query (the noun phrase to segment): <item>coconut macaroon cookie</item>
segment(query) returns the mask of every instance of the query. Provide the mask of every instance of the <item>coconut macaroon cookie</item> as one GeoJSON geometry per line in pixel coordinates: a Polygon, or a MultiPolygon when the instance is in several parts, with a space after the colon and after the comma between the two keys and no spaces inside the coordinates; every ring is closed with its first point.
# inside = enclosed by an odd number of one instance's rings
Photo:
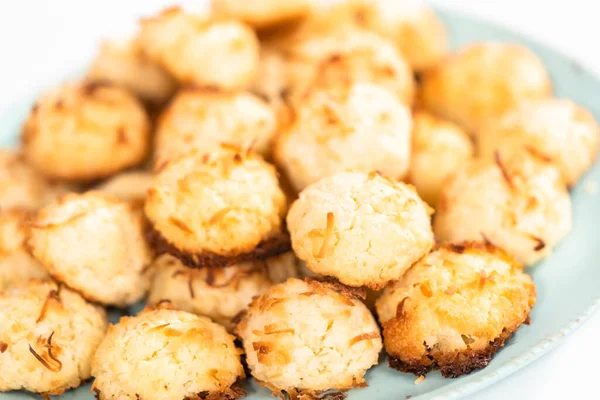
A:
{"type": "Polygon", "coordinates": [[[341,173],[321,180],[305,189],[291,207],[287,217],[287,223],[295,253],[314,273],[337,278],[341,283],[351,286],[365,286],[375,289],[382,288],[387,282],[399,279],[411,265],[430,251],[434,243],[430,220],[431,209],[421,200],[412,186],[385,178],[376,173],[341,173]]]}
{"type": "Polygon", "coordinates": [[[329,389],[344,390],[367,385],[364,379],[365,372],[377,362],[382,346],[379,328],[371,313],[361,301],[351,296],[349,292],[337,291],[336,287],[327,283],[310,280],[290,279],[284,283],[274,286],[261,296],[253,301],[237,328],[236,333],[242,338],[249,368],[257,382],[271,390],[275,396],[281,396],[284,390],[293,400],[304,395],[317,395],[329,389]]]}
{"type": "Polygon", "coordinates": [[[0,211],[0,292],[10,287],[33,278],[47,278],[48,274],[42,265],[30,255],[25,245],[26,237],[26,221],[30,216],[30,212],[20,209],[9,209],[0,211]]]}
{"type": "Polygon", "coordinates": [[[444,377],[456,377],[486,366],[495,353],[522,323],[528,323],[530,312],[536,301],[536,291],[534,283],[518,263],[501,250],[491,245],[476,243],[447,244],[425,257],[416,264],[399,280],[386,288],[376,303],[377,312],[383,327],[384,343],[391,367],[418,375],[424,374],[434,368],[439,368],[444,377]]]}
{"type": "Polygon", "coordinates": [[[202,152],[210,152],[219,148],[222,143],[232,144],[243,149],[251,148],[263,155],[269,155],[271,151],[271,143],[277,128],[277,120],[274,110],[264,101],[255,95],[245,92],[226,92],[208,89],[188,89],[180,92],[160,117],[155,138],[156,153],[155,157],[159,163],[169,160],[193,149],[197,149],[202,152]]]}
{"type": "Polygon", "coordinates": [[[396,98],[386,90],[373,84],[358,83],[347,87],[341,87],[313,91],[304,103],[295,108],[295,118],[288,127],[278,136],[274,152],[275,158],[296,190],[300,191],[310,184],[339,172],[349,171],[368,172],[377,170],[394,179],[403,179],[408,171],[410,159],[410,146],[412,122],[409,110],[396,98]]]}
{"type": "Polygon", "coordinates": [[[87,73],[88,79],[95,81],[108,82],[128,89],[146,103],[157,105],[163,104],[169,99],[176,89],[177,85],[175,80],[160,67],[147,59],[133,41],[107,41],[102,43],[96,56],[87,73]]]}
{"type": "Polygon", "coordinates": [[[132,202],[136,204],[143,204],[149,189],[153,183],[154,177],[152,173],[144,171],[131,171],[129,172],[124,172],[114,176],[96,187],[96,190],[104,192],[123,200],[132,202]]]}
{"type": "Polygon", "coordinates": [[[92,363],[92,374],[95,379],[91,389],[99,400],[120,399],[184,399],[188,398],[225,399],[234,400],[245,392],[233,385],[245,376],[240,359],[241,351],[234,346],[234,337],[227,333],[226,329],[207,318],[163,306],[155,309],[146,309],[134,317],[122,317],[119,323],[110,327],[106,336],[98,348],[92,363]]]}
{"type": "Polygon", "coordinates": [[[490,123],[480,136],[478,144],[480,155],[492,159],[497,149],[504,156],[508,156],[515,152],[526,151],[536,153],[540,156],[548,159],[559,168],[569,186],[573,186],[577,181],[592,165],[596,159],[600,142],[600,127],[591,113],[570,100],[562,99],[545,99],[523,103],[515,109],[507,112],[501,118],[490,123]]]}
{"type": "Polygon", "coordinates": [[[137,43],[148,58],[162,66],[178,80],[183,83],[199,86],[213,86],[229,89],[238,89],[246,87],[251,83],[257,70],[259,55],[259,44],[257,36],[250,27],[236,20],[215,19],[208,15],[187,13],[177,7],[172,7],[153,17],[141,20],[137,43]]]}
{"type": "Polygon", "coordinates": [[[257,28],[265,28],[294,20],[306,15],[310,12],[313,0],[289,0],[285,1],[275,0],[256,0],[250,1],[228,0],[212,0],[212,11],[217,15],[228,17],[241,20],[257,28]]]}
{"type": "Polygon", "coordinates": [[[422,105],[434,113],[458,123],[472,135],[477,135],[489,120],[495,118],[524,101],[550,97],[552,88],[549,75],[541,60],[527,48],[516,44],[496,42],[483,42],[466,46],[423,74],[419,99],[422,105]]]}
{"type": "Polygon", "coordinates": [[[210,153],[190,152],[162,165],[149,192],[145,206],[145,213],[153,227],[153,240],[159,251],[173,254],[190,267],[215,266],[225,266],[255,259],[260,259],[289,251],[289,241],[283,225],[283,220],[286,210],[286,198],[279,186],[276,169],[253,152],[229,146],[223,146],[210,153]]]}
{"type": "Polygon", "coordinates": [[[59,395],[68,389],[79,386],[81,382],[90,378],[90,373],[92,357],[105,334],[107,323],[106,313],[102,308],[88,303],[77,293],[50,281],[32,280],[13,287],[0,293],[0,373],[0,391],[25,390],[44,395],[59,395]]]}
{"type": "Polygon", "coordinates": [[[497,152],[493,161],[481,160],[472,161],[458,170],[451,180],[444,186],[434,222],[434,228],[437,239],[443,242],[456,242],[466,240],[487,241],[504,249],[520,263],[528,266],[549,255],[553,247],[571,231],[572,222],[571,201],[564,182],[558,170],[544,159],[517,154],[509,158],[504,158],[497,152]]]}
{"type": "Polygon", "coordinates": [[[128,202],[123,201],[102,192],[91,191],[84,194],[68,194],[40,210],[30,224],[30,236],[28,244],[34,257],[44,265],[52,277],[80,293],[89,300],[107,305],[124,306],[131,304],[142,298],[149,288],[151,275],[147,267],[152,260],[152,252],[145,240],[145,234],[141,212],[128,202]]]}
{"type": "Polygon", "coordinates": [[[13,208],[36,209],[50,201],[67,190],[66,186],[50,182],[43,175],[27,164],[22,154],[12,150],[0,149],[0,209],[7,209],[13,208]]]}
{"type": "Polygon", "coordinates": [[[289,62],[289,90],[293,93],[292,101],[302,101],[307,92],[314,88],[325,88],[348,85],[363,82],[376,84],[387,89],[406,105],[412,104],[415,92],[415,85],[412,71],[406,61],[399,53],[391,42],[373,33],[360,30],[342,30],[328,35],[313,35],[295,44],[288,50],[289,62]]]}
{"type": "Polygon", "coordinates": [[[424,111],[416,111],[413,116],[412,147],[411,160],[408,179],[415,187],[420,197],[433,207],[437,206],[442,187],[454,172],[473,157],[473,146],[468,135],[456,124],[436,117],[424,111]]]}
{"type": "Polygon", "coordinates": [[[175,308],[209,317],[230,330],[235,326],[232,320],[247,307],[254,297],[263,293],[274,283],[280,282],[297,275],[296,262],[295,256],[291,252],[263,260],[251,261],[224,268],[208,268],[194,269],[186,267],[176,258],[170,255],[162,255],[152,264],[156,271],[148,299],[148,304],[155,304],[163,300],[169,300],[175,308]]]}
{"type": "Polygon", "coordinates": [[[33,108],[22,129],[21,138],[24,156],[29,163],[45,175],[51,178],[75,181],[88,181],[112,175],[120,170],[139,164],[145,157],[149,148],[150,134],[150,123],[142,105],[134,96],[124,89],[100,83],[82,82],[68,83],[43,94],[33,108]]]}
{"type": "Polygon", "coordinates": [[[414,70],[420,71],[433,66],[443,58],[449,49],[444,25],[426,3],[418,0],[404,0],[400,1],[388,0],[351,0],[355,20],[358,25],[375,32],[394,41],[396,45],[414,70]]]}

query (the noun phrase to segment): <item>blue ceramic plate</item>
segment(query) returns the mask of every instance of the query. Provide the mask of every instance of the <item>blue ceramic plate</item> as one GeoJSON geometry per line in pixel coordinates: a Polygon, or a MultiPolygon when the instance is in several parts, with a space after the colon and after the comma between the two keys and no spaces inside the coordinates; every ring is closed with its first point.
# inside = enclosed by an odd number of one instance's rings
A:
{"type": "MultiPolygon", "coordinates": [[[[600,221],[600,203],[596,195],[585,189],[589,182],[600,182],[600,166],[598,163],[573,191],[574,225],[572,233],[560,243],[551,257],[529,270],[537,286],[538,302],[531,315],[532,325],[522,327],[496,356],[487,368],[458,379],[443,379],[438,372],[430,373],[425,381],[417,386],[413,375],[400,373],[387,367],[387,361],[382,359],[379,365],[367,373],[368,388],[350,391],[348,398],[352,400],[403,400],[410,396],[411,400],[456,399],[481,389],[505,377],[532,362],[551,349],[583,323],[600,304],[600,268],[596,265],[600,259],[600,247],[594,241],[600,221]]],[[[543,60],[550,72],[556,96],[571,98],[591,111],[600,120],[600,101],[594,100],[600,90],[600,81],[569,59],[544,46],[498,27],[449,12],[440,12],[449,32],[453,47],[459,47],[471,42],[486,40],[507,41],[520,43],[530,48],[543,60]]],[[[16,103],[11,108],[0,111],[0,145],[10,146],[14,144],[21,124],[27,114],[35,96],[16,103]]],[[[64,394],[64,400],[92,399],[88,384],[64,394]]],[[[272,398],[268,391],[253,384],[247,386],[249,400],[267,399],[272,398]]],[[[18,400],[31,398],[27,393],[16,392],[8,394],[0,394],[0,400],[18,400]]],[[[115,321],[120,316],[114,311],[111,316],[115,321]]]]}

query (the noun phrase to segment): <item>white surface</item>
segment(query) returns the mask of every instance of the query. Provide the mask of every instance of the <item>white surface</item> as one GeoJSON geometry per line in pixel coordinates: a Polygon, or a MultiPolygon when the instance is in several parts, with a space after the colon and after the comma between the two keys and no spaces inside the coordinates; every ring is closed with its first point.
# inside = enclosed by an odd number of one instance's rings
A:
{"type": "MultiPolygon", "coordinates": [[[[133,31],[135,16],[151,13],[172,2],[161,0],[103,0],[89,1],[67,0],[1,0],[0,5],[0,48],[1,52],[0,77],[0,109],[7,105],[14,96],[20,96],[31,87],[55,85],[57,80],[91,57],[98,42],[103,36],[121,36],[133,31]]],[[[549,1],[545,0],[433,0],[434,4],[481,17],[504,25],[552,46],[600,74],[600,53],[597,48],[597,39],[600,35],[596,0],[549,1]]],[[[600,343],[597,339],[600,332],[600,313],[596,315],[557,349],[516,374],[467,399],[470,400],[527,399],[600,399],[596,371],[596,360],[600,359],[600,343]]],[[[178,2],[202,4],[202,0],[178,2]]]]}

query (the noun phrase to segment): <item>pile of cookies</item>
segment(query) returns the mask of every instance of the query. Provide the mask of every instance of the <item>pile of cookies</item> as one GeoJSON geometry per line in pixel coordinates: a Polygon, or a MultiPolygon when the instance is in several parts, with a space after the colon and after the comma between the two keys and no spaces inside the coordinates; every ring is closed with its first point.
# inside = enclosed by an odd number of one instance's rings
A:
{"type": "Polygon", "coordinates": [[[537,296],[532,279],[522,270],[547,256],[572,228],[569,190],[595,161],[600,139],[600,128],[590,113],[571,101],[553,98],[550,78],[544,65],[530,50],[511,43],[477,43],[449,53],[444,27],[429,7],[411,0],[348,0],[324,7],[311,0],[213,0],[211,11],[200,15],[173,7],[140,22],[138,34],[127,43],[104,43],[84,79],[64,84],[41,95],[22,127],[20,149],[0,151],[0,391],[25,390],[47,396],[59,394],[93,377],[92,390],[99,399],[234,399],[244,395],[243,382],[248,374],[279,398],[312,399],[329,390],[343,391],[368,385],[365,376],[385,348],[390,367],[421,376],[436,368],[446,377],[457,377],[483,367],[523,323],[527,324],[537,296]],[[109,325],[105,307],[126,309],[145,298],[148,306],[141,312],[109,325]]]}

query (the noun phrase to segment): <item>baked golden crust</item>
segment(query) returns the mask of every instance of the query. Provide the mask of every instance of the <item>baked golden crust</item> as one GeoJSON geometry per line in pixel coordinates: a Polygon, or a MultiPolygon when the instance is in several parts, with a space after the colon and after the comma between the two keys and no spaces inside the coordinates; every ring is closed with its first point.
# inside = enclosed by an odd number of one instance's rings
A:
{"type": "Polygon", "coordinates": [[[373,317],[361,301],[348,295],[347,288],[339,292],[340,286],[314,280],[304,281],[296,279],[290,279],[284,283],[272,287],[264,294],[253,301],[235,331],[243,340],[249,367],[258,383],[268,388],[277,396],[282,396],[282,390],[297,399],[319,394],[330,389],[343,390],[366,385],[364,375],[367,369],[376,364],[382,344],[379,329],[373,317]]]}
{"type": "Polygon", "coordinates": [[[175,81],[170,75],[157,65],[149,61],[141,52],[134,41],[119,42],[115,41],[106,41],[101,44],[98,52],[87,73],[88,78],[92,81],[107,82],[128,89],[144,102],[150,105],[159,106],[165,103],[177,89],[177,85],[175,81]]]}
{"type": "Polygon", "coordinates": [[[105,334],[108,322],[105,310],[98,306],[88,303],[78,294],[63,286],[49,280],[31,280],[13,286],[7,290],[0,293],[0,350],[0,392],[23,389],[46,396],[59,395],[89,379],[92,357],[105,334]]]}
{"type": "Polygon", "coordinates": [[[437,207],[442,188],[452,174],[473,157],[474,149],[469,137],[460,127],[451,122],[434,116],[424,111],[416,111],[413,115],[412,146],[411,161],[408,180],[414,185],[420,197],[433,207],[437,207]]]}
{"type": "Polygon", "coordinates": [[[466,242],[465,243],[444,245],[419,261],[398,281],[386,287],[376,304],[379,319],[383,327],[386,352],[390,355],[390,367],[420,375],[438,367],[445,377],[455,377],[486,366],[495,353],[521,324],[528,322],[530,312],[535,303],[536,291],[532,279],[522,271],[522,266],[504,252],[490,244],[466,242]]]}
{"type": "Polygon", "coordinates": [[[91,191],[84,194],[68,194],[38,211],[35,217],[31,220],[28,244],[34,257],[43,264],[53,278],[76,290],[89,300],[107,305],[123,306],[131,304],[142,298],[149,289],[152,271],[146,268],[152,260],[153,254],[145,239],[145,228],[142,212],[131,204],[101,192],[91,191]]]}
{"type": "Polygon", "coordinates": [[[51,178],[74,181],[89,181],[109,176],[123,169],[137,165],[144,160],[149,149],[150,135],[150,122],[142,105],[132,94],[121,88],[98,82],[81,81],[81,82],[68,83],[43,94],[33,108],[22,129],[21,138],[24,156],[30,164],[45,175],[51,178]]]}
{"type": "Polygon", "coordinates": [[[146,56],[163,67],[181,83],[198,86],[208,86],[229,89],[243,89],[250,84],[256,74],[259,55],[259,43],[255,33],[250,27],[239,21],[231,19],[216,19],[209,15],[187,13],[178,7],[171,7],[152,17],[141,20],[137,44],[146,56]]]}
{"type": "Polygon", "coordinates": [[[505,158],[517,152],[524,152],[539,158],[546,159],[558,167],[568,185],[572,187],[576,184],[578,180],[593,164],[596,159],[600,145],[600,127],[592,114],[572,101],[564,99],[549,98],[535,101],[528,101],[509,111],[496,120],[490,122],[482,132],[478,141],[478,149],[480,156],[493,160],[494,154],[497,150],[505,158]]]}
{"type": "Polygon", "coordinates": [[[42,279],[47,278],[48,274],[43,266],[29,254],[26,244],[26,238],[27,234],[26,223],[28,219],[32,216],[31,212],[21,209],[15,209],[11,209],[0,211],[0,292],[10,287],[35,278],[42,279]]]}
{"type": "Polygon", "coordinates": [[[92,388],[101,399],[143,399],[160,397],[166,399],[218,399],[234,399],[244,393],[236,384],[245,376],[240,360],[240,350],[235,347],[233,336],[229,335],[224,328],[207,318],[172,309],[168,304],[164,303],[155,308],[147,308],[134,317],[122,317],[119,323],[110,327],[105,338],[99,346],[92,362],[92,374],[95,378],[92,388]]]}
{"type": "Polygon", "coordinates": [[[155,304],[163,300],[169,300],[174,307],[199,315],[204,315],[221,324],[231,331],[235,325],[232,321],[241,311],[245,310],[254,297],[263,293],[274,283],[281,282],[296,276],[296,259],[293,253],[289,252],[279,256],[271,257],[269,259],[238,264],[224,268],[213,268],[191,269],[186,267],[177,259],[169,255],[165,255],[156,259],[152,266],[156,272],[148,298],[148,304],[155,304]]]}
{"type": "Polygon", "coordinates": [[[160,252],[168,252],[179,258],[188,266],[206,266],[229,265],[282,253],[289,250],[283,219],[286,211],[286,199],[279,186],[275,169],[252,151],[247,151],[231,146],[221,146],[220,150],[210,153],[201,153],[193,151],[168,162],[160,167],[153,186],[149,191],[145,207],[145,213],[153,227],[151,237],[160,252]]]}
{"type": "Polygon", "coordinates": [[[277,119],[275,113],[268,104],[258,97],[246,92],[225,92],[221,90],[192,88],[180,91],[159,118],[155,140],[156,153],[155,158],[157,163],[162,163],[187,152],[193,149],[206,153],[217,149],[224,143],[240,147],[242,149],[251,149],[264,156],[268,156],[271,151],[272,141],[277,129],[277,119]]]}
{"type": "Polygon", "coordinates": [[[321,180],[305,189],[291,207],[287,217],[287,224],[290,232],[293,248],[299,259],[305,261],[309,269],[318,274],[334,277],[347,286],[366,286],[373,289],[380,289],[390,281],[399,279],[410,266],[430,251],[434,242],[430,219],[431,209],[418,196],[412,186],[385,178],[374,172],[369,174],[348,172],[338,174],[321,180]]]}
{"type": "Polygon", "coordinates": [[[350,85],[357,83],[372,83],[386,89],[396,96],[403,104],[410,106],[414,100],[415,86],[412,71],[404,59],[397,51],[391,42],[373,33],[361,30],[342,30],[331,35],[312,35],[292,45],[285,53],[288,58],[288,85],[291,101],[295,103],[300,102],[311,90],[350,85]]]}
{"type": "Polygon", "coordinates": [[[323,178],[347,171],[368,173],[376,170],[393,179],[403,179],[407,175],[410,161],[410,148],[412,121],[409,109],[388,92],[377,85],[366,83],[355,83],[348,86],[314,90],[294,110],[294,119],[277,137],[274,149],[274,157],[295,189],[299,191],[323,178]]]}
{"type": "Polygon", "coordinates": [[[434,221],[434,229],[437,239],[443,242],[475,241],[486,240],[504,249],[520,263],[529,266],[549,255],[556,244],[569,233],[572,227],[571,200],[564,181],[556,168],[546,160],[526,154],[514,154],[506,158],[497,152],[493,161],[482,159],[470,161],[458,170],[442,189],[441,198],[434,221]]]}
{"type": "Polygon", "coordinates": [[[421,81],[419,97],[420,104],[434,113],[457,123],[471,135],[477,136],[490,120],[498,117],[505,112],[524,101],[550,97],[552,90],[550,78],[544,65],[536,55],[525,47],[511,43],[481,42],[464,47],[421,75],[421,81]]]}

